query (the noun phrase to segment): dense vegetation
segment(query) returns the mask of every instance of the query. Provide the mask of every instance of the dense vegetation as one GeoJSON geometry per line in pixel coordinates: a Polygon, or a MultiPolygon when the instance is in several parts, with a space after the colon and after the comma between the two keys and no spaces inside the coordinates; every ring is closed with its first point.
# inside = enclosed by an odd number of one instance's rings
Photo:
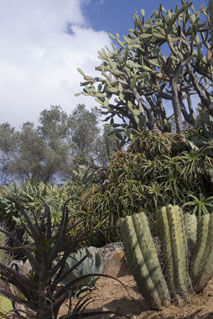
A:
{"type": "Polygon", "coordinates": [[[129,30],[129,34],[120,40],[119,33],[110,37],[115,41],[112,49],[107,48],[99,51],[100,64],[96,68],[100,75],[96,77],[89,76],[79,69],[84,78],[82,94],[94,97],[101,106],[103,112],[116,128],[127,130],[131,128],[138,131],[145,129],[154,129],[164,132],[171,132],[171,127],[169,118],[173,118],[177,132],[181,132],[183,128],[183,119],[190,126],[194,126],[196,119],[196,109],[198,104],[203,111],[212,109],[212,102],[211,87],[213,74],[212,69],[212,61],[211,38],[210,19],[207,8],[202,5],[198,11],[194,10],[193,2],[182,1],[182,7],[176,7],[173,13],[171,9],[167,10],[160,4],[159,9],[154,11],[150,18],[146,20],[144,9],[141,10],[142,18],[137,12],[134,17],[134,28],[129,30]],[[169,100],[172,105],[166,108],[169,100]],[[116,116],[120,119],[118,123],[116,116]]]}
{"type": "MultiPolygon", "coordinates": [[[[83,94],[95,97],[110,123],[103,133],[98,126],[99,111],[95,108],[88,112],[84,105],[79,105],[69,117],[58,105],[41,113],[37,129],[32,123],[24,123],[21,130],[17,131],[7,123],[0,124],[1,173],[6,177],[5,182],[17,176],[22,182],[1,186],[0,193],[0,221],[5,224],[0,231],[9,237],[6,250],[15,252],[16,258],[25,257],[31,262],[32,272],[20,285],[20,273],[0,263],[0,272],[3,279],[15,285],[23,295],[18,301],[26,304],[36,315],[32,314],[32,318],[52,318],[52,312],[56,316],[63,301],[70,296],[70,287],[75,281],[57,290],[59,283],[67,277],[63,274],[67,257],[83,245],[103,246],[107,241],[120,240],[120,218],[137,213],[144,209],[149,219],[150,229],[155,236],[158,226],[158,216],[162,206],[179,205],[185,213],[195,214],[198,218],[213,212],[213,114],[211,88],[212,80],[212,59],[209,16],[207,9],[202,7],[196,12],[192,4],[182,0],[182,7],[166,11],[161,5],[147,21],[144,16],[144,10],[134,16],[135,27],[122,41],[118,34],[110,36],[116,41],[112,51],[104,49],[98,53],[102,63],[97,68],[102,77],[92,78],[80,70],[86,82],[82,83],[83,94]],[[67,181],[62,185],[51,184],[56,177],[67,181]],[[171,100],[171,108],[167,112],[164,101],[171,100]],[[44,294],[39,298],[39,288],[42,284],[44,294]],[[123,143],[128,142],[122,149],[118,139],[123,143]],[[120,118],[121,122],[115,123],[116,116],[120,118]],[[56,267],[54,263],[56,259],[60,261],[56,267]],[[117,153],[112,157],[114,151],[119,149],[117,153]],[[53,301],[51,293],[56,297],[53,301]],[[164,55],[164,50],[170,53],[164,55]],[[31,289],[29,295],[27,287],[31,289]]],[[[69,313],[66,318],[72,318],[84,307],[84,303],[69,313]]],[[[75,265],[68,270],[68,276],[76,266],[75,265]]],[[[208,248],[208,252],[213,249],[212,241],[208,248]]],[[[15,300],[14,296],[6,294],[10,299],[15,300]]],[[[81,264],[87,255],[76,264],[81,264]]]]}
{"type": "Polygon", "coordinates": [[[7,183],[16,178],[19,180],[30,179],[34,182],[43,181],[46,183],[51,182],[65,181],[66,179],[75,177],[75,170],[78,169],[76,162],[93,168],[106,167],[113,149],[117,147],[115,138],[106,136],[109,129],[101,130],[99,123],[100,113],[96,107],[89,111],[82,105],[78,105],[69,117],[59,106],[52,106],[49,110],[45,110],[40,113],[39,124],[36,128],[33,123],[27,122],[23,124],[21,130],[17,130],[8,123],[4,123],[0,125],[0,178],[2,183],[7,183]]]}

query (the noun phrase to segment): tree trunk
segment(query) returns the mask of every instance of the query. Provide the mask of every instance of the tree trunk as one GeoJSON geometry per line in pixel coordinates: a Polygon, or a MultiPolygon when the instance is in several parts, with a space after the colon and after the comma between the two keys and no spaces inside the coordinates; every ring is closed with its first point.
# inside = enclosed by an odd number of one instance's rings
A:
{"type": "Polygon", "coordinates": [[[209,11],[210,19],[211,35],[211,47],[213,50],[213,0],[209,0],[209,11]]]}
{"type": "Polygon", "coordinates": [[[176,126],[176,131],[177,133],[181,133],[183,129],[181,113],[181,105],[179,101],[178,90],[177,85],[177,81],[174,79],[173,78],[171,82],[172,92],[172,100],[174,113],[176,126]]]}

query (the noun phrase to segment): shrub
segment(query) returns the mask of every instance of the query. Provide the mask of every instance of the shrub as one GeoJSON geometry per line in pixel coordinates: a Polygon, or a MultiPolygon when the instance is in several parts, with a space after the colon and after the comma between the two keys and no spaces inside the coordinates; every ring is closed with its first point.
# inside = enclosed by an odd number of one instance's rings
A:
{"type": "MultiPolygon", "coordinates": [[[[29,234],[32,243],[27,245],[19,240],[11,233],[1,227],[0,232],[9,237],[14,243],[13,248],[9,247],[1,247],[2,249],[10,251],[20,251],[25,255],[31,266],[31,271],[27,274],[22,274],[17,265],[15,267],[7,265],[2,260],[0,263],[0,272],[1,280],[7,284],[16,288],[17,294],[10,291],[0,288],[0,293],[11,300],[14,304],[14,308],[15,318],[23,318],[26,313],[27,318],[48,319],[57,318],[59,310],[64,301],[73,297],[72,293],[78,283],[83,282],[85,285],[85,279],[96,276],[101,276],[101,274],[87,274],[76,277],[72,280],[67,282],[63,285],[60,284],[83,263],[85,259],[89,257],[87,254],[67,268],[66,262],[71,253],[75,253],[81,242],[88,240],[89,237],[95,235],[93,230],[70,237],[68,233],[82,222],[80,221],[69,227],[68,224],[68,203],[66,202],[62,211],[60,223],[56,225],[54,231],[51,219],[51,212],[48,205],[44,204],[44,211],[36,215],[32,213],[33,218],[31,220],[26,211],[18,202],[14,201],[19,211],[19,217],[24,229],[29,234]],[[15,303],[22,304],[26,307],[26,312],[18,308],[15,303]]],[[[62,318],[78,318],[88,303],[88,299],[81,298],[74,308],[69,310],[67,315],[62,318]]],[[[82,316],[86,316],[85,311],[82,316]]]]}
{"type": "MultiPolygon", "coordinates": [[[[183,135],[170,133],[157,134],[150,131],[143,131],[136,137],[130,145],[127,151],[119,151],[111,162],[107,174],[107,178],[104,184],[90,187],[87,191],[83,193],[78,209],[85,212],[85,215],[89,216],[88,223],[88,227],[109,227],[115,225],[120,217],[124,217],[136,213],[141,209],[149,212],[149,217],[153,221],[152,226],[154,226],[156,219],[156,213],[160,208],[169,202],[174,205],[178,205],[183,206],[184,213],[193,210],[194,212],[198,211],[202,214],[206,211],[212,211],[213,200],[212,196],[213,188],[213,158],[211,155],[211,148],[208,144],[199,148],[191,140],[195,135],[194,131],[186,131],[183,135]],[[203,204],[206,208],[199,209],[198,206],[200,202],[198,198],[204,198],[203,204]],[[198,199],[192,202],[192,196],[198,199]]],[[[119,234],[114,231],[108,234],[107,240],[118,240],[119,234]]],[[[99,242],[104,241],[100,236],[94,239],[96,240],[95,245],[99,242]]]]}

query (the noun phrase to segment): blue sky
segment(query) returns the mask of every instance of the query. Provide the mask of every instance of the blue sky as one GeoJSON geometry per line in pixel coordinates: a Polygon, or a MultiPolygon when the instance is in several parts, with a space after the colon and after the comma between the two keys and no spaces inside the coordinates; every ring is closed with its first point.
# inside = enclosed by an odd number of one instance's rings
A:
{"type": "MultiPolygon", "coordinates": [[[[0,0],[0,19],[1,23],[0,34],[0,123],[8,122],[19,129],[24,122],[29,121],[36,124],[41,111],[48,108],[52,105],[60,105],[69,115],[78,103],[85,103],[88,108],[97,105],[93,98],[83,96],[77,97],[73,95],[81,90],[80,85],[82,77],[77,71],[77,67],[83,68],[86,74],[98,76],[94,69],[99,63],[97,51],[106,46],[111,47],[111,41],[107,33],[128,35],[128,29],[133,27],[133,17],[135,10],[145,9],[147,19],[153,10],[159,7],[160,1],[124,0],[0,0]],[[66,32],[68,25],[72,26],[72,32],[66,32]]],[[[176,2],[180,5],[182,1],[163,0],[162,4],[166,9],[175,8],[176,2]]],[[[197,10],[201,6],[202,1],[194,0],[194,5],[197,10]]]]}
{"type": "MultiPolygon", "coordinates": [[[[92,0],[83,6],[83,11],[85,15],[90,22],[92,27],[97,31],[103,30],[114,34],[117,32],[121,35],[125,35],[128,33],[128,29],[134,26],[133,21],[133,16],[136,10],[140,12],[141,9],[144,9],[146,14],[145,17],[148,18],[155,9],[158,9],[160,2],[167,10],[171,8],[174,10],[177,3],[181,7],[181,1],[165,0],[160,1],[156,0],[106,0],[100,1],[96,0],[92,0]]],[[[194,0],[193,2],[195,9],[199,9],[200,6],[203,2],[199,0],[194,0]]],[[[204,3],[207,3],[207,0],[204,0],[204,3]]]]}

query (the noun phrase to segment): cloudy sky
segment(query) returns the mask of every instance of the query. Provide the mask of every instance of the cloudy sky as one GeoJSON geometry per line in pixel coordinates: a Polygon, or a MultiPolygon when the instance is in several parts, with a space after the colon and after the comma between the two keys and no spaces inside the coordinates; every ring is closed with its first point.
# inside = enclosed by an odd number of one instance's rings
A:
{"type": "MultiPolygon", "coordinates": [[[[75,97],[74,94],[81,91],[80,84],[82,77],[76,70],[79,66],[87,75],[97,75],[94,70],[95,66],[99,64],[96,52],[105,46],[111,47],[109,33],[124,35],[128,34],[128,29],[133,26],[133,16],[135,11],[144,7],[147,19],[152,11],[157,8],[161,1],[166,9],[173,8],[182,1],[165,0],[159,1],[131,0],[0,0],[0,123],[8,122],[19,129],[24,122],[29,121],[37,123],[38,118],[41,111],[48,108],[52,105],[60,105],[69,115],[78,103],[85,103],[88,108],[97,104],[91,97],[75,97]]],[[[197,10],[201,4],[202,0],[195,0],[194,5],[197,10]]]]}

